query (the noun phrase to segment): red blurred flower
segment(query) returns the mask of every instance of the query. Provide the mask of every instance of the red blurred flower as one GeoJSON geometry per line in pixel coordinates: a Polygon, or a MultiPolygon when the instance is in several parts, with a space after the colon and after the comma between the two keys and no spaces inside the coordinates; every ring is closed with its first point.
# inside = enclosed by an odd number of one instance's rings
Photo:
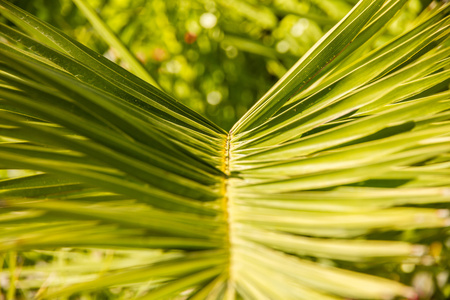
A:
{"type": "Polygon", "coordinates": [[[192,44],[196,41],[197,37],[198,36],[194,33],[190,32],[186,32],[184,36],[184,41],[188,44],[192,44]]]}

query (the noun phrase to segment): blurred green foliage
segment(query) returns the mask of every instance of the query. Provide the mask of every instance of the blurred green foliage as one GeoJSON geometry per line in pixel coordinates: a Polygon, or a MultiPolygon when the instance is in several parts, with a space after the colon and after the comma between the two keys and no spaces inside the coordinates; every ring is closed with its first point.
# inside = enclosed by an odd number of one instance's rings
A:
{"type": "MultiPolygon", "coordinates": [[[[356,0],[311,0],[307,1],[289,0],[172,0],[168,1],[162,0],[93,0],[89,2],[119,37],[138,58],[165,91],[195,110],[205,115],[227,131],[248,109],[258,99],[318,40],[351,9],[356,0]]],[[[114,50],[110,48],[96,32],[71,0],[13,0],[12,2],[59,28],[78,40],[126,68],[114,50]]],[[[381,43],[404,31],[424,6],[419,0],[411,0],[376,43],[381,43]]]]}

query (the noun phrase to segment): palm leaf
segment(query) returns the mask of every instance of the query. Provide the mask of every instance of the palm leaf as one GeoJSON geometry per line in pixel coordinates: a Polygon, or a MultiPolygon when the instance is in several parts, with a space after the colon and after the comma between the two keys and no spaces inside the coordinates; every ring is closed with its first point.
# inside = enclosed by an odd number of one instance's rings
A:
{"type": "Polygon", "coordinates": [[[81,0],[75,0],[74,3],[83,11],[84,15],[88,18],[90,22],[103,37],[106,42],[109,42],[110,46],[120,52],[120,56],[129,64],[136,75],[150,83],[158,88],[158,84],[133,55],[122,42],[113,32],[103,20],[99,16],[95,11],[89,4],[88,2],[81,0]]]}
{"type": "MultiPolygon", "coordinates": [[[[49,25],[5,1],[0,1],[1,13],[24,31],[1,25],[0,66],[0,135],[6,140],[0,144],[0,168],[34,170],[36,174],[1,180],[0,249],[9,252],[10,270],[15,271],[15,251],[37,251],[57,257],[64,254],[89,262],[88,252],[64,251],[65,247],[115,250],[110,265],[101,268],[89,263],[67,263],[67,284],[44,277],[33,281],[32,274],[65,273],[55,265],[24,267],[18,283],[13,280],[8,294],[13,298],[16,284],[31,297],[52,298],[121,287],[123,297],[149,299],[299,299],[389,299],[398,296],[413,298],[417,294],[413,289],[394,280],[366,274],[362,264],[373,265],[380,261],[392,263],[419,263],[427,252],[426,245],[405,241],[380,239],[373,234],[450,226],[449,204],[450,94],[440,83],[449,81],[449,4],[441,4],[423,13],[413,28],[383,46],[372,49],[372,37],[378,34],[406,1],[361,1],[275,84],[228,133],[148,83],[120,68],[49,25]]],[[[89,14],[92,20],[102,27],[99,16],[89,14]]]]}

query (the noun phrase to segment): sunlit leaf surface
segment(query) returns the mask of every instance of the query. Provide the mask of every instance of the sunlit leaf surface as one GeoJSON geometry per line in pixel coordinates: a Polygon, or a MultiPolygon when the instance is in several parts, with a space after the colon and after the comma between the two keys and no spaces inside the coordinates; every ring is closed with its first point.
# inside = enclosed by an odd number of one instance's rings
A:
{"type": "MultiPolygon", "coordinates": [[[[278,15],[290,13],[332,28],[296,62],[228,132],[151,84],[156,82],[122,41],[86,0],[74,0],[103,38],[127,63],[136,76],[45,22],[8,2],[0,0],[0,12],[6,20],[0,26],[0,166],[2,170],[28,170],[20,175],[0,180],[0,244],[7,287],[2,286],[7,299],[87,299],[294,299],[417,299],[425,290],[413,281],[413,287],[396,275],[399,268],[421,267],[445,261],[445,247],[435,235],[448,236],[450,191],[450,81],[449,3],[433,3],[404,31],[385,41],[379,39],[387,24],[404,8],[405,0],[361,1],[352,5],[335,1],[311,1],[330,16],[302,10],[292,2],[262,6],[242,1],[217,1],[216,5],[267,30],[282,30],[278,15]]],[[[259,45],[242,37],[227,35],[223,43],[266,57],[282,74],[284,66],[275,63],[283,51],[259,45]]],[[[215,27],[218,18],[212,13],[203,13],[199,21],[206,30],[215,27]]],[[[220,94],[208,94],[207,102],[219,104],[220,94]]],[[[187,44],[196,41],[194,35],[184,37],[187,44]]],[[[299,30],[300,23],[294,23],[292,34],[299,30]]]]}

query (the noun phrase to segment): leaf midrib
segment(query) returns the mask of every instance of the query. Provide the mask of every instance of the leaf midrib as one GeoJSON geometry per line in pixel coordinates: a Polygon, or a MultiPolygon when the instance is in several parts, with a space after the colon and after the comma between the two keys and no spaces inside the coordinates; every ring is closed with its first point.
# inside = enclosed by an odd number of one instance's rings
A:
{"type": "Polygon", "coordinates": [[[234,279],[233,272],[232,247],[233,249],[233,233],[232,210],[232,206],[230,202],[229,191],[230,181],[229,181],[231,173],[230,170],[231,143],[232,135],[232,130],[227,135],[224,144],[222,155],[222,170],[225,175],[223,178],[222,191],[222,209],[223,207],[225,225],[227,229],[226,232],[226,245],[228,254],[227,277],[228,279],[225,297],[225,299],[230,300],[235,299],[235,289],[233,283],[234,279]]]}

